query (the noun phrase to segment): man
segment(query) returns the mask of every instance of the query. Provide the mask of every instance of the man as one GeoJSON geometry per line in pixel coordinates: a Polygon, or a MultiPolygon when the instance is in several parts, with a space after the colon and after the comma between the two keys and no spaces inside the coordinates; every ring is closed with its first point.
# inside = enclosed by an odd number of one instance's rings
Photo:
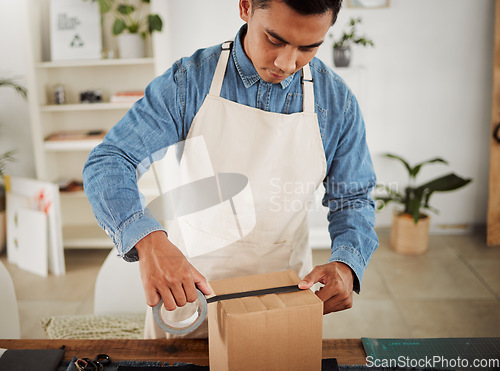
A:
{"type": "MultiPolygon", "coordinates": [[[[84,168],[85,189],[99,223],[112,238],[121,256],[130,261],[138,259],[147,303],[154,307],[162,298],[166,309],[170,311],[196,300],[196,286],[206,295],[210,294],[208,280],[289,269],[294,269],[303,279],[299,287],[306,290],[319,281],[324,285],[316,294],[324,303],[324,314],[351,308],[354,291],[359,292],[362,275],[378,241],[374,229],[374,204],[369,195],[375,184],[375,176],[365,138],[364,124],[356,99],[340,78],[314,56],[336,18],[341,5],[341,0],[239,0],[240,16],[245,23],[236,36],[233,43],[200,50],[188,58],[181,59],[148,86],[144,96],[108,134],[102,144],[95,148],[84,168]],[[172,243],[162,227],[141,204],[136,182],[136,170],[168,145],[199,136],[203,137],[215,169],[220,172],[240,173],[248,177],[255,201],[255,229],[241,240],[212,253],[189,259],[172,243]],[[332,241],[332,254],[328,263],[312,268],[311,251],[307,244],[307,203],[321,181],[327,189],[322,203],[329,208],[329,230],[332,241]],[[275,188],[281,189],[276,207],[275,188]],[[302,204],[298,210],[285,205],[302,204]]],[[[146,337],[164,336],[156,327],[147,325],[146,337]]]]}

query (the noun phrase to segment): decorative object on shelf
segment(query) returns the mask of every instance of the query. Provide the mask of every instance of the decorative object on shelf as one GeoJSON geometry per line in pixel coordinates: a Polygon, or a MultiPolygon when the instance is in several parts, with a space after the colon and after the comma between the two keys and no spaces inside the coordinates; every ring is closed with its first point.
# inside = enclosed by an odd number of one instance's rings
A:
{"type": "Polygon", "coordinates": [[[84,188],[83,187],[83,182],[82,180],[72,179],[64,179],[57,182],[60,192],[83,192],[84,188]]]}
{"type": "MultiPolygon", "coordinates": [[[[351,48],[351,44],[356,44],[364,46],[374,46],[373,41],[369,39],[364,36],[357,36],[357,25],[362,23],[362,17],[357,18],[351,18],[349,22],[349,27],[348,31],[344,30],[342,36],[338,39],[334,41],[333,47],[333,51],[334,63],[336,67],[347,67],[350,65],[352,53],[351,48]]],[[[332,37],[334,36],[330,34],[332,37]]]]}
{"type": "Polygon", "coordinates": [[[55,86],[54,91],[54,100],[55,104],[59,105],[60,104],[64,104],[66,103],[65,90],[63,85],[61,84],[59,84],[55,86]]]}
{"type": "Polygon", "coordinates": [[[83,59],[101,59],[102,51],[100,17],[99,8],[97,4],[80,0],[51,0],[50,7],[50,30],[51,52],[51,60],[55,61],[60,60],[83,59]]]}
{"type": "MultiPolygon", "coordinates": [[[[0,153],[0,254],[5,249],[6,241],[6,218],[5,214],[6,209],[5,194],[5,188],[3,179],[4,173],[6,169],[8,163],[13,161],[15,152],[14,150],[10,150],[2,153],[0,153]]],[[[15,80],[6,78],[0,78],[0,87],[11,87],[15,89],[23,98],[27,98],[27,90],[22,86],[18,84],[15,80]]]]}
{"type": "Polygon", "coordinates": [[[80,92],[80,103],[101,103],[102,101],[102,94],[101,90],[85,90],[80,92]]]}
{"type": "Polygon", "coordinates": [[[111,104],[112,103],[123,103],[128,102],[132,103],[136,101],[144,96],[144,92],[142,91],[119,91],[112,95],[110,99],[111,104]]]}
{"type": "Polygon", "coordinates": [[[92,140],[102,140],[107,132],[103,130],[65,130],[63,131],[59,131],[54,133],[50,135],[45,138],[46,141],[69,141],[92,140]]]}
{"type": "Polygon", "coordinates": [[[452,191],[460,188],[468,184],[472,179],[465,179],[452,173],[436,178],[421,185],[416,185],[416,178],[423,165],[433,163],[438,163],[449,164],[441,158],[436,158],[422,162],[412,167],[407,161],[400,157],[392,154],[385,154],[386,157],[398,160],[404,165],[409,174],[409,181],[403,192],[386,185],[380,184],[377,185],[377,190],[382,190],[383,195],[377,195],[373,198],[377,201],[377,210],[380,211],[390,202],[394,202],[403,206],[404,210],[394,213],[391,231],[390,244],[392,249],[399,253],[409,255],[417,255],[425,253],[428,248],[428,240],[430,221],[430,216],[423,212],[423,210],[429,210],[435,213],[439,212],[429,205],[429,199],[434,192],[439,192],[452,191]]]}
{"type": "Polygon", "coordinates": [[[147,35],[151,35],[155,31],[160,32],[163,27],[162,18],[157,14],[143,14],[143,8],[144,4],[149,4],[151,0],[141,0],[133,4],[127,0],[93,0],[93,2],[97,1],[100,5],[101,13],[105,14],[109,12],[113,13],[114,19],[112,30],[113,35],[118,36],[118,42],[120,58],[140,58],[144,57],[144,41],[147,35]]]}
{"type": "Polygon", "coordinates": [[[347,5],[351,8],[382,8],[389,7],[390,5],[390,0],[348,0],[347,5]]]}
{"type": "Polygon", "coordinates": [[[120,58],[126,59],[135,58],[143,58],[145,55],[145,47],[144,40],[139,34],[135,33],[123,33],[118,36],[118,42],[119,54],[120,58]]]}

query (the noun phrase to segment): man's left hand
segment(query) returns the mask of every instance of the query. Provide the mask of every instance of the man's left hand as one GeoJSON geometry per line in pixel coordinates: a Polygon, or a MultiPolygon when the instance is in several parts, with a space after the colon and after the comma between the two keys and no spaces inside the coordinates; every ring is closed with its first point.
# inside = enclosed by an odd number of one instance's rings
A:
{"type": "Polygon", "coordinates": [[[326,264],[317,266],[307,275],[303,279],[299,285],[299,289],[308,289],[318,282],[325,284],[315,294],[324,302],[323,309],[323,314],[327,314],[331,312],[340,311],[351,308],[353,303],[353,286],[354,274],[350,267],[343,263],[339,262],[331,262],[326,264]]]}

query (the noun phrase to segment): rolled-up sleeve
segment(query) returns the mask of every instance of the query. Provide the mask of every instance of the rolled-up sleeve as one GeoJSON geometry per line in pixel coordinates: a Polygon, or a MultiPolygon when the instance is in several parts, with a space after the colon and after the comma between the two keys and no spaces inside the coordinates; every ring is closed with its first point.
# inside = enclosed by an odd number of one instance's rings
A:
{"type": "Polygon", "coordinates": [[[144,208],[144,198],[140,193],[137,182],[144,172],[148,170],[152,163],[164,155],[168,146],[181,140],[185,131],[182,118],[184,100],[182,96],[183,74],[182,66],[176,65],[152,81],[145,90],[145,94],[108,133],[101,144],[94,148],[90,154],[83,170],[84,190],[89,200],[98,223],[111,238],[118,251],[118,254],[128,260],[138,260],[134,246],[149,233],[159,230],[164,230],[161,224],[144,208]]]}
{"type": "Polygon", "coordinates": [[[331,257],[329,261],[343,262],[353,270],[357,279],[354,283],[354,289],[358,294],[360,291],[362,278],[367,265],[378,244],[378,239],[373,227],[375,223],[375,206],[370,194],[376,183],[376,178],[367,144],[364,122],[357,102],[350,90],[346,96],[342,126],[339,130],[335,148],[330,155],[329,170],[324,182],[326,192],[323,201],[323,205],[329,208],[328,217],[331,241],[331,257]]]}

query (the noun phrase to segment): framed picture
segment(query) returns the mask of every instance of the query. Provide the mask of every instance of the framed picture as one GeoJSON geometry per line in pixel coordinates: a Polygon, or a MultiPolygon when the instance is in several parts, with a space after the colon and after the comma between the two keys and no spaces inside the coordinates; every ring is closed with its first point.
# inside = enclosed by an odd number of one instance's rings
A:
{"type": "Polygon", "coordinates": [[[348,0],[347,3],[348,7],[353,8],[380,8],[389,7],[390,3],[390,0],[348,0]]]}
{"type": "Polygon", "coordinates": [[[50,0],[50,27],[51,61],[82,59],[100,59],[102,46],[101,35],[100,15],[98,2],[78,0],[50,0]]]}

